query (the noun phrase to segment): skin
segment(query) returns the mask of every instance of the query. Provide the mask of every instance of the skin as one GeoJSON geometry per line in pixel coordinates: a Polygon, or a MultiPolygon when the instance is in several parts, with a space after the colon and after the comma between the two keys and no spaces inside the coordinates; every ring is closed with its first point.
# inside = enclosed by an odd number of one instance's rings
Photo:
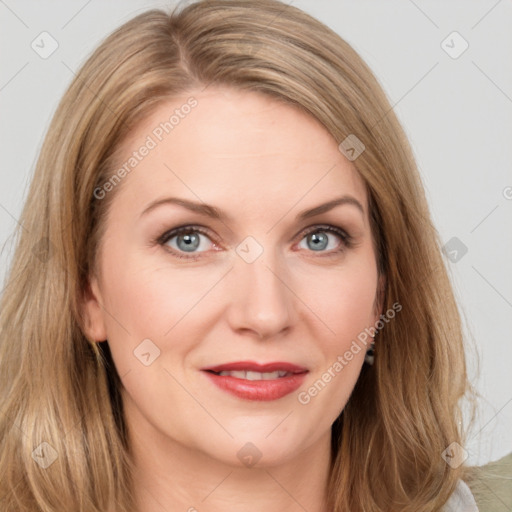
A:
{"type": "Polygon", "coordinates": [[[176,98],[161,106],[138,127],[122,147],[122,163],[140,146],[158,125],[193,94],[199,104],[125,177],[115,192],[100,253],[98,275],[91,275],[84,309],[89,339],[108,342],[123,385],[122,396],[136,465],[135,490],[141,511],[156,512],[172,510],[217,512],[236,507],[238,512],[283,511],[325,512],[325,492],[330,460],[331,426],[348,401],[365,359],[363,349],[306,405],[299,403],[298,393],[308,389],[348,349],[361,331],[375,323],[381,313],[376,302],[378,275],[369,222],[366,190],[354,166],[339,150],[336,142],[317,121],[299,110],[257,93],[212,87],[176,98]],[[261,362],[290,361],[310,370],[301,389],[277,400],[264,402],[239,399],[214,386],[200,369],[206,366],[242,360],[261,362]],[[142,212],[153,200],[171,196],[212,204],[232,217],[224,222],[167,203],[140,217],[142,212]],[[200,225],[208,229],[195,253],[185,252],[177,236],[160,245],[153,241],[168,230],[185,225],[200,225]],[[355,197],[364,207],[364,214],[348,203],[303,221],[296,221],[297,213],[346,194],[355,197]],[[317,230],[328,237],[328,245],[317,252],[305,229],[324,224],[336,226],[351,235],[354,246],[345,248],[338,234],[317,230]],[[254,237],[264,252],[250,264],[235,251],[247,236],[254,237]],[[161,351],[159,357],[146,367],[133,352],[147,338],[161,351]],[[246,467],[236,453],[250,441],[262,455],[254,467],[246,467]],[[171,252],[200,257],[196,260],[179,259],[171,252]]]}

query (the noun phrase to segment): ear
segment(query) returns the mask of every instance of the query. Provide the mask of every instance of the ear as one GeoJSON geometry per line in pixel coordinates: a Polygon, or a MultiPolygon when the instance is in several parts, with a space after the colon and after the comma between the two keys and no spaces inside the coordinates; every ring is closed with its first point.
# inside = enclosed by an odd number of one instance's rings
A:
{"type": "Polygon", "coordinates": [[[97,277],[91,277],[88,281],[83,293],[82,304],[81,304],[83,323],[84,334],[90,341],[101,342],[107,340],[107,334],[104,319],[104,315],[103,302],[98,283],[97,277]]]}

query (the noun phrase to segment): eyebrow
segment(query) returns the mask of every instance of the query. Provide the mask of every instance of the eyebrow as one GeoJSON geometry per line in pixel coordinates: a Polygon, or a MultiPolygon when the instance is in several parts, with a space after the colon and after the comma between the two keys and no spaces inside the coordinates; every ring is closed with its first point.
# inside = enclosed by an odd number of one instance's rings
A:
{"type": "MultiPolygon", "coordinates": [[[[174,197],[168,197],[153,201],[148,206],[141,214],[140,217],[147,215],[151,211],[160,206],[166,204],[175,204],[198,214],[204,216],[224,221],[226,220],[230,221],[232,217],[216,207],[207,204],[174,197]]],[[[297,215],[296,220],[301,221],[316,216],[329,211],[338,206],[343,205],[351,205],[359,209],[363,216],[365,214],[363,206],[355,197],[348,195],[344,195],[312,208],[304,210],[297,215]]]]}

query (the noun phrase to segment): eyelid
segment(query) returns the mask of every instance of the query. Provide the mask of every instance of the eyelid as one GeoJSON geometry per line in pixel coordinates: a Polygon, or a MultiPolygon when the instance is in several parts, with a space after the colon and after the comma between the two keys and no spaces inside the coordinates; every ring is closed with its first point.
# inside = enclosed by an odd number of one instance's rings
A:
{"type": "MultiPolygon", "coordinates": [[[[157,244],[165,246],[169,240],[181,234],[191,232],[196,232],[201,234],[209,238],[212,243],[217,245],[219,244],[215,241],[215,237],[212,237],[211,232],[207,227],[197,224],[190,224],[176,227],[166,231],[155,239],[153,240],[153,244],[157,244]]],[[[176,251],[173,249],[169,249],[174,253],[176,251]]],[[[196,254],[202,254],[201,252],[196,254]]]]}

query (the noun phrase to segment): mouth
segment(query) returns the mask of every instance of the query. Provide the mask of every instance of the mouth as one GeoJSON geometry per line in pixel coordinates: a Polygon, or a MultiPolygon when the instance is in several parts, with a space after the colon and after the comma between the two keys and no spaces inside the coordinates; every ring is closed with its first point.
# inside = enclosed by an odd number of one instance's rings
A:
{"type": "Polygon", "coordinates": [[[229,371],[224,371],[216,372],[211,370],[207,370],[214,374],[221,376],[228,376],[236,378],[241,379],[252,381],[263,380],[271,380],[286,377],[292,375],[292,373],[285,371],[263,372],[259,372],[247,370],[229,371]]]}
{"type": "Polygon", "coordinates": [[[204,368],[202,370],[213,383],[222,390],[242,399],[266,401],[279,399],[291,393],[301,385],[308,371],[305,367],[286,362],[276,362],[261,364],[249,361],[241,361],[204,368]]]}

